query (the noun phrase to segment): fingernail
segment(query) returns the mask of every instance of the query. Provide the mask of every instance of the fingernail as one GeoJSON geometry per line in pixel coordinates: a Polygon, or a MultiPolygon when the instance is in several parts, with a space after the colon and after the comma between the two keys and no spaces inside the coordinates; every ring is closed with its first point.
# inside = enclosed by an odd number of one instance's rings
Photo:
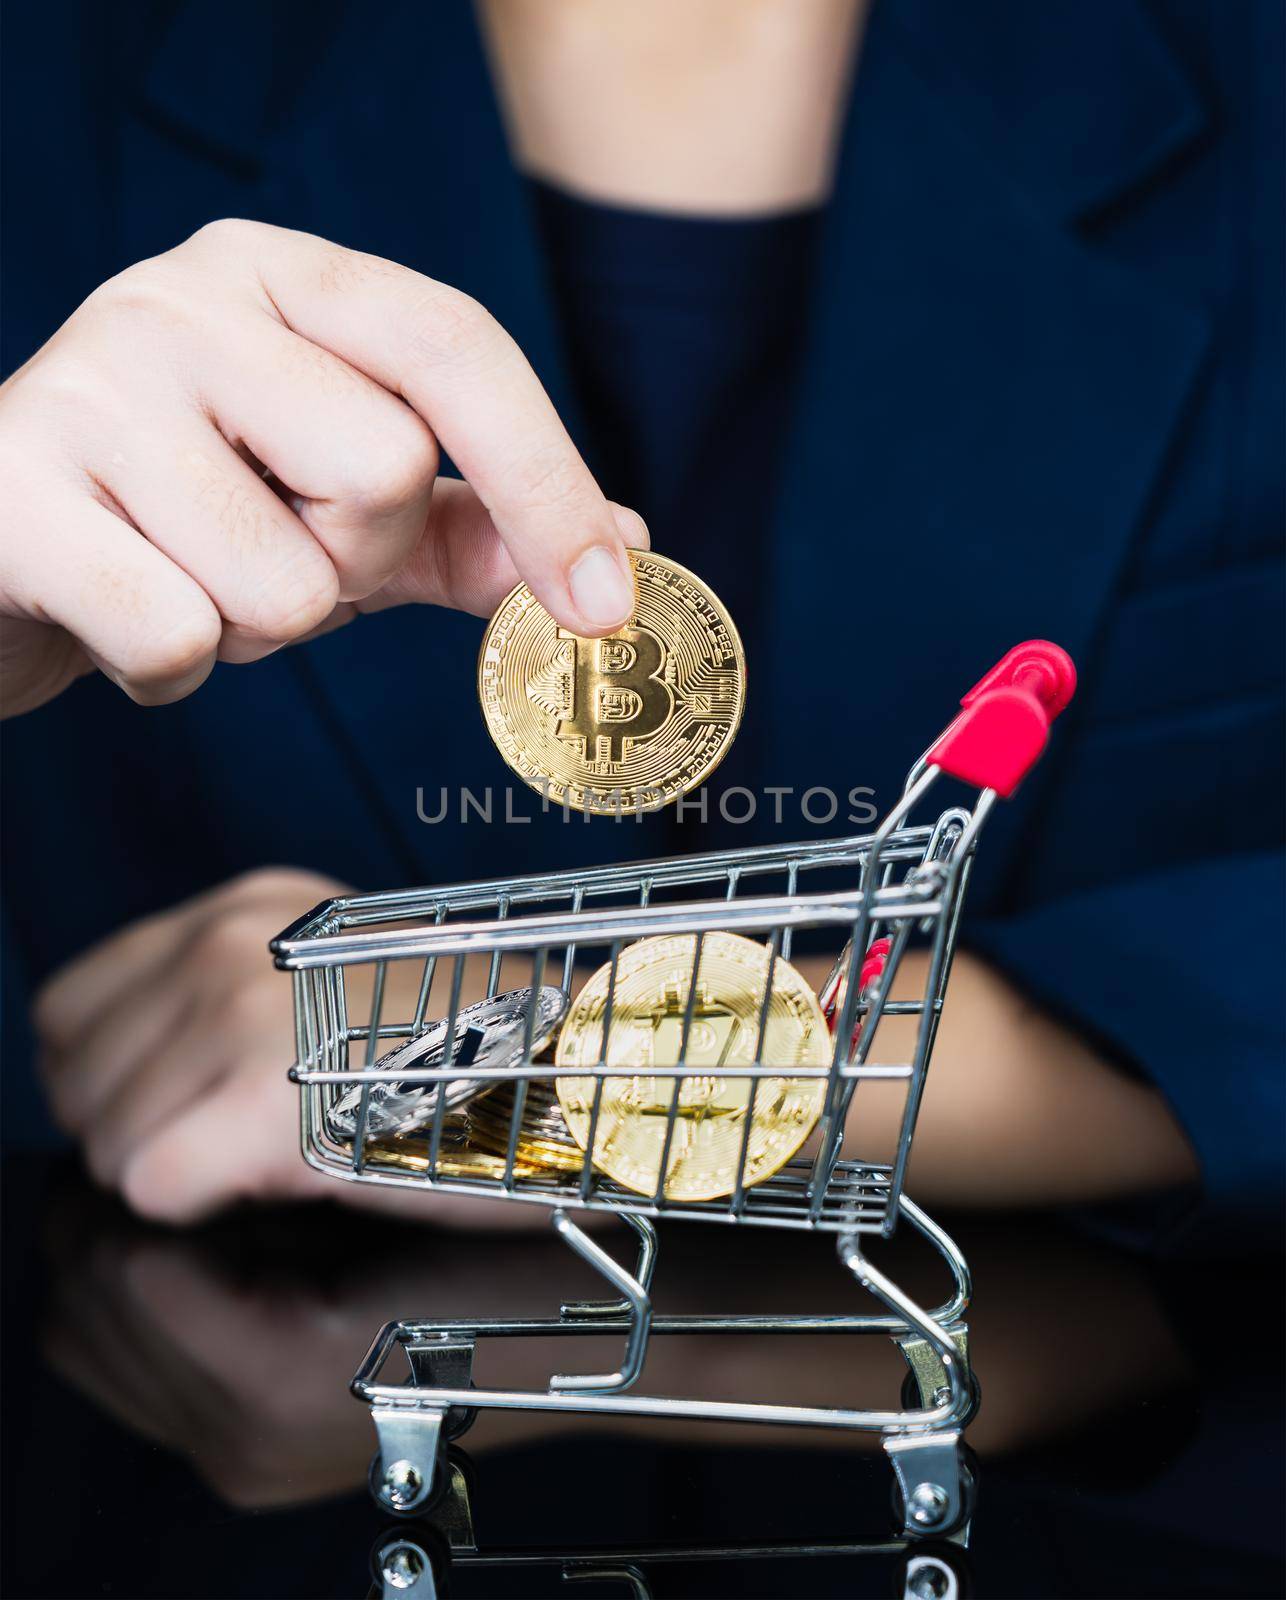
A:
{"type": "Polygon", "coordinates": [[[572,600],[582,618],[594,628],[608,628],[621,625],[632,615],[636,603],[632,576],[627,575],[615,554],[605,546],[595,546],[583,554],[571,569],[568,581],[572,600]]]}
{"type": "Polygon", "coordinates": [[[650,535],[644,519],[634,510],[614,502],[609,503],[617,529],[625,544],[630,547],[646,549],[650,548],[650,535]]]}

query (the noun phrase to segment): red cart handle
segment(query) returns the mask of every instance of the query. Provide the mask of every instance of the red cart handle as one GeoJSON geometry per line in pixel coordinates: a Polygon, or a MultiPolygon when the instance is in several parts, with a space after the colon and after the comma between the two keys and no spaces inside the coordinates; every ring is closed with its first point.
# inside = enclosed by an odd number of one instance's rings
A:
{"type": "Polygon", "coordinates": [[[1076,672],[1072,660],[1062,648],[1048,641],[1032,640],[1015,646],[961,700],[962,712],[926,755],[926,762],[967,783],[996,791],[1001,797],[1010,797],[1044,750],[1052,721],[1065,709],[1076,689],[1076,672]]]}

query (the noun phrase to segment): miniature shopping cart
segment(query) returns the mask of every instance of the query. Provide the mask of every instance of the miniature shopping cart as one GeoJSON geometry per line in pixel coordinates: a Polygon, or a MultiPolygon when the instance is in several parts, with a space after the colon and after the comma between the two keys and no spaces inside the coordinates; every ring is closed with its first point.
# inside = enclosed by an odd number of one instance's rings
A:
{"type": "MultiPolygon", "coordinates": [[[[1016,647],[965,697],[956,720],[912,769],[899,802],[870,836],[759,848],[439,888],[332,898],[272,942],[278,966],[293,973],[304,1158],[344,1182],[470,1195],[548,1209],[555,1229],[612,1287],[618,1299],[564,1305],[557,1317],[396,1321],[383,1328],[353,1380],[354,1394],[369,1404],[379,1441],[371,1489],[389,1512],[419,1516],[444,1489],[444,1447],[486,1408],[773,1423],[875,1431],[894,1467],[906,1533],[943,1535],[970,1515],[960,1436],[976,1404],[963,1316],[971,1293],[966,1263],[952,1240],[904,1194],[904,1182],[976,840],[997,797],[1010,795],[1045,747],[1050,723],[1072,696],[1075,670],[1059,647],[1036,640],[1016,647]],[[827,1087],[818,1128],[803,1152],[766,1181],[746,1183],[749,1114],[735,1184],[724,1198],[689,1202],[667,1196],[665,1156],[651,1195],[620,1187],[586,1155],[576,1171],[535,1171],[519,1157],[524,1103],[533,1083],[549,1090],[559,1077],[684,1079],[709,1070],[687,1055],[704,937],[717,930],[753,937],[782,958],[822,937],[845,952],[822,993],[834,1034],[830,1065],[805,1068],[763,1058],[763,1022],[753,1063],[729,1069],[755,1093],[757,1080],[821,1078],[827,1087]],[[897,1344],[910,1369],[899,1409],[679,1398],[635,1392],[652,1336],[697,1333],[884,1333],[897,1344]],[[651,1289],[659,1217],[834,1234],[840,1263],[884,1308],[866,1315],[653,1316],[651,1289]],[[665,934],[691,935],[693,969],[675,1065],[560,1067],[537,1057],[536,998],[548,984],[570,992],[575,974],[615,964],[630,942],[665,934]],[[471,1366],[479,1338],[619,1334],[624,1355],[613,1373],[558,1374],[536,1391],[474,1387],[471,1366]],[[532,995],[524,1052],[502,1065],[471,1063],[457,1031],[466,961],[486,957],[489,996],[511,989],[515,967],[532,995]],[[511,1092],[508,1149],[492,1176],[452,1176],[445,1133],[447,1101],[506,1084],[511,1092]],[[938,1252],[952,1276],[951,1294],[927,1312],[868,1259],[867,1241],[891,1235],[905,1221],[938,1252]],[[368,1137],[373,1090],[387,1080],[434,1088],[432,1121],[418,1131],[419,1162],[409,1169],[391,1141],[368,1137]],[[862,1147],[861,1086],[870,1079],[894,1086],[900,1105],[896,1143],[876,1161],[844,1153],[862,1147]],[[628,1271],[571,1217],[577,1211],[616,1213],[637,1235],[637,1263],[628,1271]],[[913,821],[943,772],[980,791],[973,803],[913,821]],[[381,1057],[438,1026],[445,1044],[433,1065],[380,1067],[381,1057]],[[911,1035],[902,1060],[876,1059],[884,1022],[888,1033],[911,1035]],[[333,1110],[358,1092],[351,1138],[337,1136],[333,1110]],[[393,1359],[401,1352],[410,1380],[394,1381],[393,1359]]],[[[682,1103],[671,1092],[664,1150],[670,1151],[682,1103]]]]}

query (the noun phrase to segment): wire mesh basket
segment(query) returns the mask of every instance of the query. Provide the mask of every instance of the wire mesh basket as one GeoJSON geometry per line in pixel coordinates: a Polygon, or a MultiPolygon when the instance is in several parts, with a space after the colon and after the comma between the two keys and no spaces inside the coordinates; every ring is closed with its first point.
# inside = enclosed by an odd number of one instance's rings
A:
{"type": "MultiPolygon", "coordinates": [[[[294,970],[304,1148],[309,1163],[349,1180],[473,1193],[538,1204],[685,1216],[789,1227],[891,1231],[947,976],[976,823],[969,812],[952,808],[929,827],[889,826],[864,839],[763,849],[333,901],[277,944],[279,959],[294,970]],[[615,966],[625,945],[645,937],[691,935],[676,1061],[648,1064],[649,1079],[708,1076],[708,1062],[688,1063],[707,936],[728,930],[760,940],[788,961],[799,936],[817,929],[848,945],[837,970],[840,993],[830,1065],[810,1068],[756,1056],[735,1071],[755,1096],[759,1079],[824,1082],[825,1104],[814,1152],[755,1186],[745,1182],[746,1147],[727,1198],[696,1202],[667,1198],[664,1179],[649,1196],[623,1189],[597,1170],[587,1153],[579,1171],[529,1173],[518,1157],[524,1111],[533,1087],[565,1077],[630,1080],[639,1073],[606,1064],[560,1068],[532,1057],[530,1040],[539,1039],[535,1004],[550,975],[562,989],[571,989],[579,967],[615,966]],[[487,958],[486,998],[520,987],[528,993],[527,1052],[504,1067],[459,1064],[466,962],[479,953],[487,958]],[[494,1177],[453,1176],[443,1158],[443,1131],[452,1091],[502,1085],[510,1091],[504,1161],[494,1177]],[[900,1083],[905,1100],[895,1157],[882,1165],[840,1160],[842,1129],[855,1087],[865,1077],[900,1083]],[[388,1082],[439,1087],[414,1168],[400,1147],[369,1139],[370,1088],[388,1082]],[[379,1063],[392,1047],[424,1035],[427,1018],[446,1016],[443,1061],[432,1068],[379,1063]],[[914,1047],[906,1061],[871,1064],[868,1057],[885,1014],[915,1017],[914,1047]],[[336,1137],[334,1107],[354,1087],[363,1092],[351,1138],[336,1137]],[[840,893],[809,892],[809,878],[821,868],[850,872],[856,887],[840,893]],[[917,946],[929,952],[917,971],[913,994],[886,999],[917,946]],[[402,1013],[389,1015],[395,963],[414,968],[402,1013]],[[868,947],[884,939],[889,945],[883,970],[873,981],[859,982],[868,947]],[[693,897],[669,904],[664,891],[678,888],[693,897]]],[[[670,1094],[664,1141],[673,1163],[682,1100],[670,1094]]],[[[770,1000],[775,963],[766,961],[761,1008],[770,1000]]],[[[754,1117],[743,1118],[747,1146],[754,1117]]]]}

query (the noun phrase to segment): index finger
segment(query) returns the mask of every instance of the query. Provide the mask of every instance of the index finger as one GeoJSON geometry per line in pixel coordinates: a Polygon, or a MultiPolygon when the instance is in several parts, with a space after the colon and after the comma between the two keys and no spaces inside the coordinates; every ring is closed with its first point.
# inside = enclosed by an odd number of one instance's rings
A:
{"type": "Polygon", "coordinates": [[[576,448],[538,378],[510,334],[471,297],[406,268],[287,230],[261,230],[269,243],[257,263],[262,282],[279,313],[296,332],[330,350],[403,398],[422,416],[484,503],[520,575],[556,621],[580,634],[605,634],[627,622],[635,607],[634,577],[625,548],[647,544],[646,528],[637,514],[609,504],[576,448]]]}

